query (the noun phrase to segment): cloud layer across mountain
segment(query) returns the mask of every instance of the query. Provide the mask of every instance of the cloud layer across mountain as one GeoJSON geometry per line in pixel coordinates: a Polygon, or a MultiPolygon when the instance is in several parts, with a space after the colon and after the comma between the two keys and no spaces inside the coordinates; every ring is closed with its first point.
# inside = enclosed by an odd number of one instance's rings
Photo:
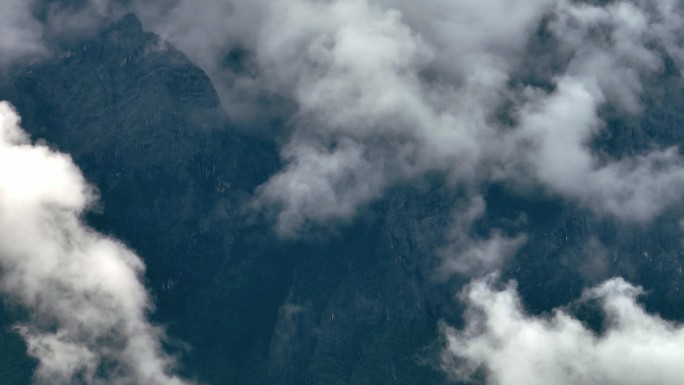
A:
{"type": "Polygon", "coordinates": [[[352,218],[360,207],[379,198],[387,188],[434,171],[447,175],[454,185],[476,186],[495,180],[537,185],[599,213],[630,221],[648,221],[681,196],[684,180],[680,157],[675,149],[662,148],[630,158],[600,159],[590,150],[590,142],[606,125],[599,111],[607,105],[630,117],[642,112],[640,97],[646,80],[663,72],[666,52],[679,61],[681,51],[676,31],[682,26],[681,10],[676,2],[612,1],[599,3],[550,0],[522,1],[430,1],[421,3],[356,0],[326,1],[285,0],[264,2],[235,2],[228,6],[221,2],[177,2],[175,7],[163,11],[141,0],[135,5],[146,24],[170,40],[208,71],[219,86],[228,85],[224,100],[259,94],[291,101],[282,151],[285,168],[261,187],[258,203],[279,208],[278,229],[284,236],[295,236],[309,225],[352,218]],[[243,49],[245,70],[240,73],[221,65],[229,53],[238,48],[243,49]],[[552,49],[534,55],[529,46],[545,38],[552,49]],[[534,83],[521,74],[534,72],[534,83]]]}

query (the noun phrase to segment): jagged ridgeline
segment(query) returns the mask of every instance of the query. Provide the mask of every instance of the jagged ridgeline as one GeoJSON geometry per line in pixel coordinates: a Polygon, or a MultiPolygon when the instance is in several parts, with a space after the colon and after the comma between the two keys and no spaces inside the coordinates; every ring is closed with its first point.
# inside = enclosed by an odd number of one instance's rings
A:
{"type": "MultiPolygon", "coordinates": [[[[355,221],[341,225],[334,235],[298,241],[277,240],[271,220],[256,214],[249,206],[255,190],[280,168],[277,146],[234,130],[207,76],[174,47],[143,29],[136,15],[127,15],[115,22],[105,21],[97,30],[56,41],[51,57],[12,68],[1,76],[0,99],[14,103],[32,137],[72,156],[89,181],[99,189],[102,204],[84,219],[94,228],[124,241],[143,258],[147,266],[145,281],[157,305],[153,320],[167,327],[166,350],[179,356],[179,373],[207,384],[443,384],[447,380],[439,367],[440,340],[437,320],[446,319],[458,326],[461,312],[453,297],[466,279],[457,278],[441,281],[433,278],[439,264],[434,248],[444,244],[451,211],[463,194],[446,187],[441,177],[432,175],[414,186],[395,186],[380,200],[364,208],[355,221]]],[[[518,279],[521,296],[532,313],[542,312],[576,299],[584,287],[618,274],[650,291],[645,304],[670,319],[684,319],[684,301],[679,293],[683,277],[679,220],[684,212],[680,204],[648,226],[619,224],[540,191],[521,191],[504,183],[484,187],[487,210],[473,230],[485,237],[493,227],[512,234],[524,228],[529,238],[520,251],[503,265],[503,277],[518,279]]],[[[623,119],[612,111],[602,111],[610,125],[592,144],[605,159],[644,153],[654,145],[683,145],[682,88],[672,61],[666,69],[648,82],[644,95],[645,112],[637,118],[623,119]]],[[[0,377],[5,385],[28,385],[35,363],[27,357],[25,345],[11,326],[31,316],[7,302],[1,312],[0,377]]],[[[592,309],[578,309],[578,316],[599,329],[601,321],[592,309]]],[[[530,47],[531,52],[547,43],[542,30],[530,47]]],[[[70,6],[77,7],[85,1],[72,1],[70,6]]],[[[539,49],[538,58],[542,61],[545,49],[539,49]]]]}

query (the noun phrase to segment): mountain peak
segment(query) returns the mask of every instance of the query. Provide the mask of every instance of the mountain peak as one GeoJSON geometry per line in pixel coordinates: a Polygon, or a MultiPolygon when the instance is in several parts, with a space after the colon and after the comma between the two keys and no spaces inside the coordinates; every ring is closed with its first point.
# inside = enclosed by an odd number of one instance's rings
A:
{"type": "Polygon", "coordinates": [[[129,30],[133,32],[142,32],[143,29],[141,20],[133,13],[128,13],[119,19],[115,24],[115,28],[129,30]]]}

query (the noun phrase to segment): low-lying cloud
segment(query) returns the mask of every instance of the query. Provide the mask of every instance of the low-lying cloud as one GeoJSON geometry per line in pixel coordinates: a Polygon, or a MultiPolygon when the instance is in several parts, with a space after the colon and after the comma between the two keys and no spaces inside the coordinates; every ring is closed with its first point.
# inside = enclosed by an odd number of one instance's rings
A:
{"type": "Polygon", "coordinates": [[[513,283],[508,284],[504,290],[498,291],[486,280],[475,281],[464,290],[462,299],[467,306],[465,327],[461,330],[445,327],[448,345],[443,357],[444,368],[455,378],[468,381],[479,371],[483,371],[488,385],[550,384],[569,385],[596,385],[617,384],[626,385],[661,384],[679,384],[684,373],[680,363],[684,357],[684,326],[663,320],[659,316],[647,313],[636,300],[643,291],[620,278],[615,278],[584,292],[581,301],[597,300],[605,317],[604,331],[598,334],[563,309],[555,309],[552,314],[537,316],[529,315],[524,310],[513,283]]]}
{"type": "Polygon", "coordinates": [[[296,236],[309,225],[352,219],[359,208],[381,197],[388,187],[436,171],[446,174],[455,185],[477,186],[497,179],[542,186],[552,192],[602,214],[630,221],[648,221],[681,197],[684,179],[680,170],[682,161],[677,149],[660,149],[632,158],[601,160],[590,150],[590,142],[606,125],[599,111],[607,105],[632,119],[641,113],[645,79],[657,76],[663,69],[666,52],[681,63],[682,8],[674,0],[653,4],[642,0],[597,2],[558,0],[512,1],[497,0],[456,2],[441,0],[423,2],[368,0],[339,0],[335,1],[281,0],[248,2],[236,1],[230,6],[219,6],[219,2],[182,2],[163,12],[143,0],[135,4],[144,21],[204,67],[222,89],[222,79],[232,86],[236,100],[273,94],[294,102],[294,112],[288,117],[282,155],[286,167],[259,189],[258,204],[279,209],[278,228],[283,236],[296,236]],[[544,55],[554,55],[555,67],[531,69],[545,84],[528,83],[519,76],[535,59],[525,60],[542,27],[555,48],[544,55]],[[229,51],[237,47],[249,53],[246,73],[231,72],[220,65],[229,51]],[[190,6],[207,12],[206,18],[191,18],[190,6]]]}
{"type": "Polygon", "coordinates": [[[259,189],[256,205],[277,209],[277,229],[281,235],[295,237],[311,225],[324,225],[353,218],[361,207],[380,198],[393,184],[410,182],[430,172],[444,173],[455,186],[467,185],[472,192],[494,180],[537,185],[596,212],[628,221],[648,221],[681,197],[684,181],[678,149],[661,148],[633,157],[601,160],[590,148],[591,141],[607,126],[600,111],[606,106],[633,120],[643,112],[642,96],[648,80],[662,73],[666,54],[677,63],[683,63],[681,31],[684,26],[682,5],[675,0],[654,3],[642,0],[596,2],[561,0],[426,1],[340,0],[322,2],[306,0],[248,1],[90,1],[78,9],[56,1],[47,7],[45,22],[36,21],[29,2],[3,2],[9,22],[3,24],[2,60],[46,52],[45,39],[73,25],[94,25],[104,16],[117,17],[127,10],[136,11],[147,27],[177,46],[211,76],[226,106],[242,126],[269,125],[272,117],[284,120],[276,136],[282,138],[281,155],[286,166],[259,189]],[[530,48],[544,39],[548,43],[541,52],[530,48]]]}
{"type": "Polygon", "coordinates": [[[35,377],[37,384],[65,384],[82,383],[90,385],[110,384],[181,385],[189,384],[171,373],[175,362],[162,350],[163,330],[147,321],[147,315],[152,309],[150,298],[140,279],[144,269],[143,262],[120,242],[97,233],[82,222],[82,215],[96,200],[95,194],[69,156],[55,152],[40,144],[33,144],[19,125],[19,118],[8,102],[0,102],[0,290],[7,300],[27,310],[29,319],[15,327],[26,341],[29,354],[39,360],[35,377]]]}

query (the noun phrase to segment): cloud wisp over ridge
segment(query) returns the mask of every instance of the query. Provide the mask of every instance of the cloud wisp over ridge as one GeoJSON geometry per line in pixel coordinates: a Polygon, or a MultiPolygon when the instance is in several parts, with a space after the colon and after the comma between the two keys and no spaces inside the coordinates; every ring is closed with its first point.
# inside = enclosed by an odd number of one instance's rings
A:
{"type": "Polygon", "coordinates": [[[8,102],[0,102],[0,290],[8,300],[27,310],[27,320],[16,327],[27,343],[29,354],[39,360],[35,378],[38,384],[71,384],[76,382],[90,385],[135,383],[149,385],[187,385],[191,384],[172,374],[174,362],[162,349],[163,329],[149,322],[146,315],[153,309],[150,297],[141,281],[144,263],[124,245],[89,228],[82,222],[82,215],[96,200],[95,194],[69,156],[55,152],[44,145],[31,143],[29,137],[19,126],[20,119],[8,102]]]}

